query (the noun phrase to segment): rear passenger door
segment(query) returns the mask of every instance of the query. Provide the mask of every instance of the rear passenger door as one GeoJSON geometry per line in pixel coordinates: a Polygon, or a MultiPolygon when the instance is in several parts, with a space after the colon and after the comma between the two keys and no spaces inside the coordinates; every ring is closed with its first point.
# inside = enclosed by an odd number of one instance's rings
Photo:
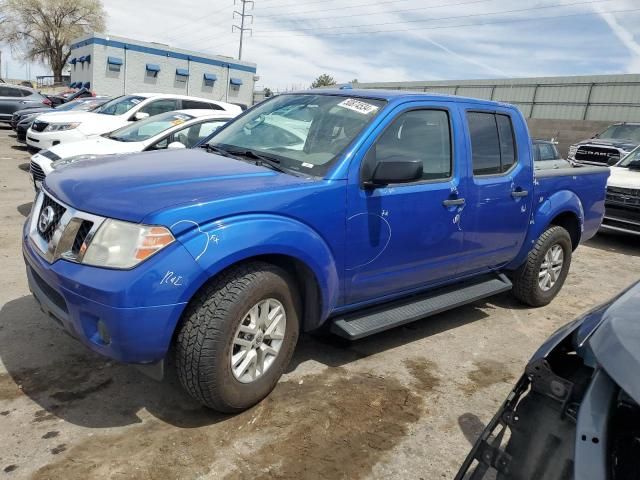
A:
{"type": "Polygon", "coordinates": [[[14,112],[32,105],[33,104],[23,97],[23,92],[29,94],[28,90],[24,90],[5,85],[0,85],[0,119],[9,120],[14,112]]]}
{"type": "Polygon", "coordinates": [[[533,191],[533,175],[528,133],[521,117],[511,109],[476,110],[471,107],[465,110],[465,122],[468,133],[468,151],[469,181],[465,209],[461,216],[460,225],[464,233],[463,274],[497,268],[512,260],[520,250],[528,229],[533,191]]]}

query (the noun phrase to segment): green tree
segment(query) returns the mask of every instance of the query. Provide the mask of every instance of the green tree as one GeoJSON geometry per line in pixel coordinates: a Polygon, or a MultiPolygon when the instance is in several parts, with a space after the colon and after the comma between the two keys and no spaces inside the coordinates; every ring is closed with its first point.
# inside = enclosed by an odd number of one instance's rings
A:
{"type": "Polygon", "coordinates": [[[273,96],[273,93],[271,89],[267,87],[265,87],[263,91],[265,98],[267,98],[273,96]]]}
{"type": "Polygon", "coordinates": [[[70,55],[70,45],[73,40],[88,33],[104,31],[106,15],[101,0],[0,0],[0,37],[16,51],[20,52],[24,60],[43,62],[51,67],[56,83],[62,80],[62,72],[70,55]]]}
{"type": "Polygon", "coordinates": [[[318,76],[311,85],[311,88],[318,88],[322,87],[335,85],[336,83],[333,77],[327,74],[323,74],[319,76],[318,76]]]}

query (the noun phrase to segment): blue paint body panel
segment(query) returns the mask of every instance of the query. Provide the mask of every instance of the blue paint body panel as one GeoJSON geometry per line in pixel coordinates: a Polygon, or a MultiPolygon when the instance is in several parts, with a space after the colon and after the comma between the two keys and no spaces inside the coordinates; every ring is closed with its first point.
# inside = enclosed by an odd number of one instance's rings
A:
{"type": "Polygon", "coordinates": [[[110,218],[171,228],[177,242],[131,270],[109,270],[58,260],[51,265],[35,253],[25,233],[24,252],[27,265],[69,304],[69,322],[85,344],[102,354],[127,362],[144,363],[161,360],[169,349],[171,338],[187,303],[208,280],[232,264],[261,255],[282,255],[303,263],[313,275],[319,295],[319,317],[302,325],[306,331],[317,327],[331,316],[491,271],[517,268],[525,260],[532,244],[558,214],[573,214],[582,227],[581,241],[593,236],[603,217],[606,169],[534,177],[530,140],[524,118],[515,107],[500,103],[442,95],[363,90],[321,90],[313,94],[383,99],[388,103],[344,151],[323,178],[296,176],[197,149],[150,152],[83,161],[56,169],[45,180],[44,191],[78,210],[110,218]],[[429,181],[365,190],[360,183],[360,166],[367,152],[387,126],[403,111],[422,108],[445,110],[449,115],[454,163],[451,177],[442,181],[429,181]],[[511,116],[519,159],[515,167],[501,176],[473,177],[466,113],[471,110],[493,111],[511,116]],[[116,333],[110,346],[100,345],[91,340],[90,316],[103,319],[116,333]],[[443,199],[466,198],[465,206],[444,207],[443,199]],[[168,272],[181,278],[177,286],[160,282],[168,272]],[[513,198],[510,193],[517,188],[530,192],[526,197],[513,198]]]}

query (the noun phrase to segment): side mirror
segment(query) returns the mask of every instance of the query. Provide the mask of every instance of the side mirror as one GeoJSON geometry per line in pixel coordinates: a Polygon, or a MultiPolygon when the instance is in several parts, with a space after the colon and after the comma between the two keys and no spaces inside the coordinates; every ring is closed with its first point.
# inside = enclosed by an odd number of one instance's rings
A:
{"type": "Polygon", "coordinates": [[[169,149],[185,149],[186,147],[183,143],[176,141],[172,142],[166,147],[169,149]]]}
{"type": "Polygon", "coordinates": [[[409,160],[391,157],[377,163],[374,169],[370,179],[363,182],[366,187],[372,188],[378,186],[382,186],[397,183],[406,183],[421,179],[423,174],[423,162],[420,160],[409,160]]]}
{"type": "Polygon", "coordinates": [[[134,116],[134,120],[136,120],[136,121],[145,119],[149,117],[149,114],[144,112],[140,112],[139,110],[134,116]]]}

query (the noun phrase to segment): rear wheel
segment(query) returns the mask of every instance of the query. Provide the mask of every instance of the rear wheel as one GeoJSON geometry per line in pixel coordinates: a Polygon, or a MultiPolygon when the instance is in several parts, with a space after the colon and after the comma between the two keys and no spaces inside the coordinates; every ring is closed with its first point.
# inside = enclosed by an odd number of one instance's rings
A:
{"type": "Polygon", "coordinates": [[[299,301],[295,285],[285,270],[267,263],[257,262],[232,268],[208,285],[193,301],[185,313],[185,318],[176,340],[176,364],[179,378],[184,388],[195,398],[207,406],[223,412],[239,412],[257,403],[269,394],[288,365],[297,342],[299,327],[299,301]]]}
{"type": "Polygon", "coordinates": [[[571,261],[572,253],[572,246],[570,234],[562,227],[558,226],[550,226],[538,239],[528,255],[526,262],[513,273],[513,294],[522,302],[535,307],[547,305],[553,300],[562,287],[567,276],[571,261]]]}

